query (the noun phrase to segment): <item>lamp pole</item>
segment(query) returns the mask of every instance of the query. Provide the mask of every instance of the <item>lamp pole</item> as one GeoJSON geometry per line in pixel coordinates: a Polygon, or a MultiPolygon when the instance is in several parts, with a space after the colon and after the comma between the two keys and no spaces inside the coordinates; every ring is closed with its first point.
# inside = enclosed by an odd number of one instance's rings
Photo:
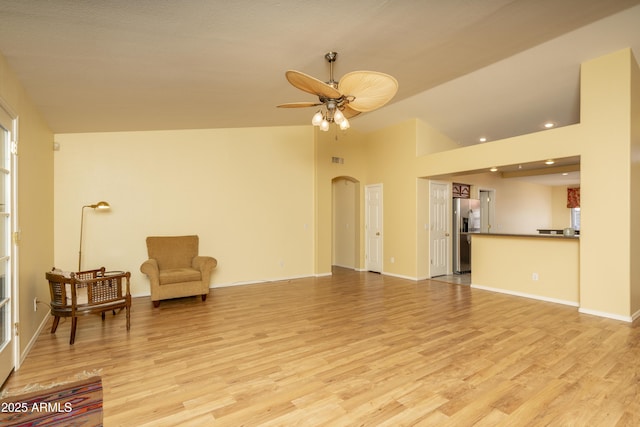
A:
{"type": "Polygon", "coordinates": [[[82,257],[83,230],[84,212],[84,208],[100,209],[101,210],[110,208],[109,202],[101,201],[97,203],[90,205],[86,205],[82,207],[81,214],[80,236],[79,249],[78,271],[82,271],[81,265],[82,257]]]}

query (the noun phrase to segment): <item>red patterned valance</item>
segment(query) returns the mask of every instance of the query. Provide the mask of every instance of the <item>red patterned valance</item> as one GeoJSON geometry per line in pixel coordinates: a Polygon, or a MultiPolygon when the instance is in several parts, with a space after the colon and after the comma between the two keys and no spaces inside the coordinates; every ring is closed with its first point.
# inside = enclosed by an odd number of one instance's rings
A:
{"type": "Polygon", "coordinates": [[[567,191],[567,208],[579,208],[580,206],[580,189],[579,187],[577,188],[568,188],[567,191]]]}
{"type": "Polygon", "coordinates": [[[452,197],[455,198],[460,198],[469,199],[470,197],[470,185],[466,184],[457,183],[453,183],[452,188],[452,197]]]}

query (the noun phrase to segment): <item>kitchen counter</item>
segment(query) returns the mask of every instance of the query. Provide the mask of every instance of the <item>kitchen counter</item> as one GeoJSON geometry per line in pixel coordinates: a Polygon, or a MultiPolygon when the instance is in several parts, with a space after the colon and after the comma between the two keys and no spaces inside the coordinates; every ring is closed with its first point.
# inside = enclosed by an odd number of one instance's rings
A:
{"type": "Polygon", "coordinates": [[[526,234],[470,233],[472,237],[471,286],[475,288],[555,302],[577,307],[579,299],[579,257],[580,241],[578,236],[526,234]]]}
{"type": "Polygon", "coordinates": [[[562,234],[528,234],[506,233],[468,233],[471,235],[493,236],[506,237],[525,237],[549,239],[549,238],[554,239],[579,239],[579,235],[569,236],[565,236],[562,234]]]}

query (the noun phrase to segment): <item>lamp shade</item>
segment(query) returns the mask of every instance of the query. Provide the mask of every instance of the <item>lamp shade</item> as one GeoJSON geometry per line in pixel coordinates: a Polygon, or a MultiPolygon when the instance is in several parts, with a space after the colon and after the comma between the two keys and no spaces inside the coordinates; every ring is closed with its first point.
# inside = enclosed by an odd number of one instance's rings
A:
{"type": "Polygon", "coordinates": [[[110,209],[110,206],[108,202],[104,201],[101,201],[95,204],[91,205],[84,206],[94,209],[110,209]]]}

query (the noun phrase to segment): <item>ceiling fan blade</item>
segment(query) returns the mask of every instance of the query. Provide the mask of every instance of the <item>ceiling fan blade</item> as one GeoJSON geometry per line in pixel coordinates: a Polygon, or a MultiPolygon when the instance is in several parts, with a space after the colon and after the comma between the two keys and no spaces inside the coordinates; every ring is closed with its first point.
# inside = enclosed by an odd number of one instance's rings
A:
{"type": "Polygon", "coordinates": [[[279,108],[301,108],[318,106],[322,105],[322,103],[316,102],[294,102],[290,103],[286,103],[278,105],[276,106],[279,108]]]}
{"type": "Polygon", "coordinates": [[[340,98],[342,95],[338,90],[327,84],[315,78],[301,72],[293,70],[290,70],[285,73],[287,79],[294,87],[314,95],[321,97],[336,99],[340,98]]]}
{"type": "Polygon", "coordinates": [[[340,80],[338,86],[338,90],[347,97],[354,97],[355,99],[349,102],[349,107],[360,112],[367,112],[372,111],[383,106],[394,97],[398,89],[398,83],[396,79],[389,75],[382,73],[370,71],[356,71],[345,74],[340,80]]]}
{"type": "Polygon", "coordinates": [[[360,114],[360,112],[353,109],[348,105],[347,105],[343,108],[342,112],[345,117],[345,118],[350,119],[360,114]]]}

